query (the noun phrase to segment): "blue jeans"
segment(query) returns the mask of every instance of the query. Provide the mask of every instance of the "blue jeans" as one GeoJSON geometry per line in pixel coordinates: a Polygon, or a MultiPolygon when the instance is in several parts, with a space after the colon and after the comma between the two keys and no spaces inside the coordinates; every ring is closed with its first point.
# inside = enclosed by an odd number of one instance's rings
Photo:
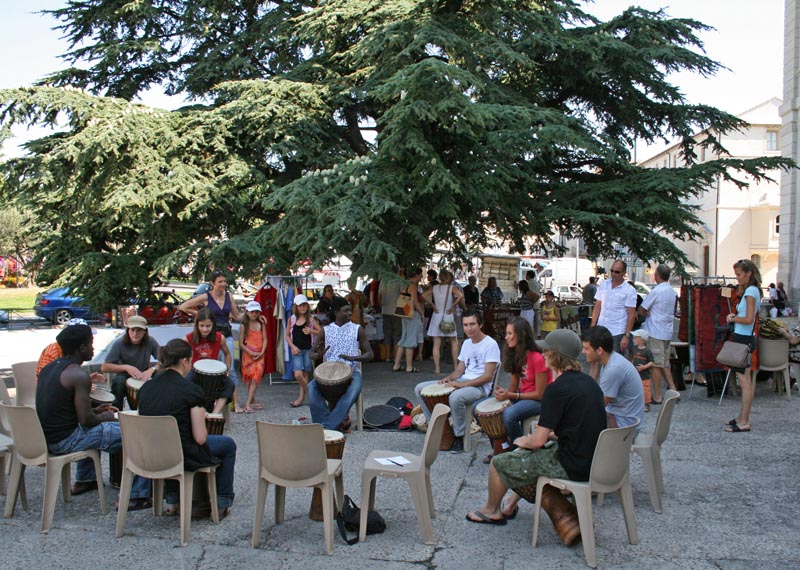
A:
{"type": "Polygon", "coordinates": [[[305,371],[309,372],[313,371],[313,364],[310,355],[310,349],[304,349],[300,351],[300,354],[292,354],[292,367],[294,371],[305,371]]]}
{"type": "MultiPolygon", "coordinates": [[[[48,449],[52,454],[60,455],[92,449],[96,449],[110,453],[120,453],[122,449],[122,444],[120,428],[118,422],[104,422],[88,429],[78,425],[72,434],[55,444],[48,445],[48,449]]],[[[93,462],[89,457],[76,462],[75,482],[88,482],[97,480],[93,462]]],[[[132,485],[131,498],[144,498],[150,496],[151,481],[146,478],[135,476],[132,485]]]]}
{"type": "Polygon", "coordinates": [[[522,421],[532,416],[541,414],[542,408],[541,402],[537,400],[520,400],[513,403],[503,411],[503,422],[507,432],[508,439],[512,444],[515,439],[523,435],[522,421]]]}
{"type": "MultiPolygon", "coordinates": [[[[207,445],[212,455],[223,462],[216,467],[217,504],[219,509],[231,508],[235,498],[234,487],[234,469],[236,458],[236,443],[231,437],[223,435],[207,435],[207,445]]],[[[164,492],[166,503],[170,505],[179,505],[179,484],[177,480],[166,480],[164,492]]]]}
{"type": "Polygon", "coordinates": [[[311,381],[308,386],[309,404],[313,422],[322,424],[325,429],[336,430],[342,423],[349,414],[349,410],[357,400],[362,390],[362,376],[360,371],[353,370],[351,383],[344,395],[337,402],[333,410],[329,410],[326,400],[322,395],[318,388],[316,380],[311,381]]]}

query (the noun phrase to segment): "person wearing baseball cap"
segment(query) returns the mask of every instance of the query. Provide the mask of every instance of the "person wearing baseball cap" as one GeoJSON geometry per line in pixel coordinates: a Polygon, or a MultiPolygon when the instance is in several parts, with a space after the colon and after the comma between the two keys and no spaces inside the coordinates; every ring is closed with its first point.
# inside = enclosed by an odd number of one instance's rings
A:
{"type": "Polygon", "coordinates": [[[127,392],[126,383],[129,378],[142,381],[148,381],[156,370],[156,363],[160,346],[157,341],[149,335],[147,320],[141,316],[130,316],[127,322],[125,333],[111,345],[107,356],[101,367],[101,372],[113,374],[111,382],[111,390],[115,397],[115,406],[122,410],[127,392]]]}
{"type": "MultiPolygon", "coordinates": [[[[556,380],[546,388],[542,401],[542,411],[537,427],[532,434],[519,437],[513,442],[518,448],[513,451],[495,456],[491,463],[488,480],[488,499],[484,506],[467,514],[467,521],[501,526],[516,515],[520,498],[516,493],[511,493],[507,500],[503,500],[508,490],[536,484],[539,476],[585,481],[589,479],[594,450],[600,434],[607,426],[602,390],[590,376],[581,372],[581,366],[577,361],[582,349],[580,337],[570,329],[558,329],[548,334],[544,340],[538,342],[544,353],[545,362],[556,380]]],[[[558,493],[554,488],[546,488],[558,493]]]]}
{"type": "MultiPolygon", "coordinates": [[[[114,453],[122,452],[122,442],[119,424],[115,420],[116,408],[110,404],[104,404],[93,408],[90,398],[91,382],[90,376],[81,366],[84,361],[91,360],[94,354],[92,329],[84,323],[65,327],[56,337],[64,355],[43,369],[39,377],[36,394],[36,411],[43,430],[49,453],[60,455],[92,449],[114,453]]],[[[77,462],[75,481],[71,494],[79,495],[98,488],[93,462],[89,457],[77,462]]],[[[129,511],[151,507],[149,479],[135,477],[133,484],[129,511]]]]}
{"type": "Polygon", "coordinates": [[[266,368],[264,355],[267,348],[267,325],[266,320],[262,315],[262,305],[254,300],[247,303],[241,323],[239,342],[241,350],[241,377],[247,388],[247,396],[244,408],[244,413],[251,413],[257,410],[263,409],[263,405],[255,401],[256,391],[265,373],[266,368]]]}

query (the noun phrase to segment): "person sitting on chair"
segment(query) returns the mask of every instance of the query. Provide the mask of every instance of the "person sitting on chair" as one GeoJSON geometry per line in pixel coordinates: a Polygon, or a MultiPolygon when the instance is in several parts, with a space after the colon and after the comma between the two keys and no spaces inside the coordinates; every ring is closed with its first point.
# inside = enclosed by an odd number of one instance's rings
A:
{"type": "MultiPolygon", "coordinates": [[[[184,339],[173,339],[159,350],[159,372],[140,389],[138,413],[142,416],[172,416],[176,418],[184,457],[184,469],[191,471],[207,466],[218,465],[215,474],[217,493],[217,501],[220,519],[228,515],[234,500],[234,470],[237,445],[231,437],[223,435],[208,435],[206,425],[205,395],[199,386],[184,377],[192,370],[192,347],[184,339]]],[[[168,506],[164,514],[173,515],[178,514],[179,504],[179,488],[177,480],[171,479],[165,482],[165,499],[168,506]]]]}
{"type": "Polygon", "coordinates": [[[361,362],[370,361],[374,356],[363,327],[351,321],[352,309],[345,299],[335,296],[330,302],[335,322],[325,326],[317,337],[314,349],[314,354],[320,354],[324,349],[324,362],[344,362],[352,368],[352,379],[348,388],[331,409],[320,391],[316,380],[312,380],[308,386],[309,404],[313,422],[322,424],[325,429],[347,432],[350,426],[349,411],[360,395],[362,387],[361,362]]]}
{"type": "MultiPolygon", "coordinates": [[[[39,376],[36,393],[36,410],[42,427],[49,452],[59,455],[94,449],[111,453],[120,453],[122,449],[121,432],[114,415],[117,409],[108,403],[93,408],[90,398],[91,377],[80,365],[85,361],[91,360],[94,354],[92,329],[87,325],[73,325],[63,329],[56,338],[64,356],[44,367],[39,376]]],[[[85,458],[77,462],[75,481],[71,494],[79,495],[99,488],[92,458],[85,458]]],[[[149,479],[137,477],[133,481],[129,511],[151,508],[149,479]]]]}
{"type": "Polygon", "coordinates": [[[462,345],[455,370],[441,380],[425,381],[416,385],[415,390],[416,399],[421,405],[427,421],[430,422],[431,412],[421,395],[422,390],[427,386],[438,382],[455,388],[449,397],[449,405],[451,409],[455,439],[450,450],[453,454],[463,452],[463,437],[469,426],[466,425],[466,407],[490,395],[495,371],[500,362],[500,350],[496,341],[481,330],[483,320],[479,310],[468,310],[463,313],[462,321],[464,332],[467,339],[462,345]]]}
{"type": "Polygon", "coordinates": [[[519,437],[513,442],[517,447],[514,451],[494,456],[489,470],[487,503],[482,507],[466,515],[469,522],[503,525],[516,515],[520,498],[515,492],[511,494],[508,501],[502,501],[508,489],[515,489],[536,484],[539,476],[585,481],[589,479],[594,450],[600,434],[607,427],[603,393],[597,383],[589,376],[583,373],[577,359],[581,352],[581,341],[576,333],[568,329],[559,329],[550,333],[539,345],[543,351],[546,365],[553,373],[554,382],[547,387],[542,398],[542,411],[537,427],[532,434],[519,437]]]}
{"type": "Polygon", "coordinates": [[[155,365],[151,365],[151,359],[157,359],[159,347],[158,341],[149,336],[147,321],[143,316],[131,316],[128,320],[127,327],[124,335],[112,344],[107,357],[101,366],[101,371],[105,373],[112,373],[111,390],[115,397],[115,407],[122,409],[124,399],[127,393],[126,384],[128,378],[144,381],[149,380],[155,371],[155,365]]]}

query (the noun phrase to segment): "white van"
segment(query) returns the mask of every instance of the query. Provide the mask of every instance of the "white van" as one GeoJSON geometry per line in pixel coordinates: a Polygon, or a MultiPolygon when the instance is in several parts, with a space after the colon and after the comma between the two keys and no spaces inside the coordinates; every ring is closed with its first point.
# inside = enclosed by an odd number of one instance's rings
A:
{"type": "Polygon", "coordinates": [[[542,286],[543,290],[552,289],[559,286],[569,286],[577,283],[578,286],[582,286],[588,283],[589,277],[595,275],[595,267],[593,263],[587,259],[568,257],[555,258],[548,261],[545,268],[536,275],[542,286]]]}

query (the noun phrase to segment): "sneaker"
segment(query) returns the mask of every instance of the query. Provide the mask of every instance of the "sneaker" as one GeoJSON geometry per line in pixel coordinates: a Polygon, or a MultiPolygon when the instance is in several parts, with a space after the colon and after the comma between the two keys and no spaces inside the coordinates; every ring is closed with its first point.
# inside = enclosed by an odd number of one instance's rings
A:
{"type": "Polygon", "coordinates": [[[463,437],[455,437],[454,441],[450,449],[451,453],[455,454],[464,453],[463,437]]]}

